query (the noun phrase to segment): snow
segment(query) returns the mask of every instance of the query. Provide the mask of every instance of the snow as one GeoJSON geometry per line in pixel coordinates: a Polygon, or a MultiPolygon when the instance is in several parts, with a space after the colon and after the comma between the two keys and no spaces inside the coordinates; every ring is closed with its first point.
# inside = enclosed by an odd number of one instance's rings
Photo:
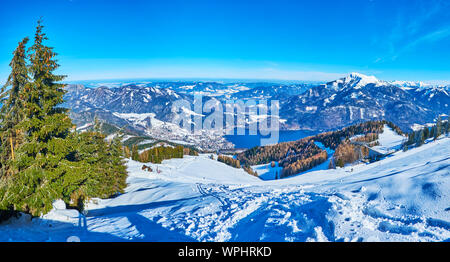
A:
{"type": "Polygon", "coordinates": [[[396,133],[396,132],[386,125],[384,125],[383,133],[379,134],[379,138],[378,139],[379,145],[373,147],[371,148],[375,150],[382,153],[387,153],[391,152],[395,150],[399,150],[402,144],[406,139],[406,137],[400,135],[396,133]]]}
{"type": "Polygon", "coordinates": [[[316,111],[317,110],[317,106],[306,106],[305,110],[308,111],[316,111]]]}
{"type": "Polygon", "coordinates": [[[138,143],[137,145],[143,145],[150,144],[156,141],[152,139],[147,139],[145,140],[144,140],[138,143]]]}
{"type": "MultiPolygon", "coordinates": [[[[186,156],[181,159],[164,160],[162,164],[149,164],[153,170],[160,169],[161,173],[142,171],[142,164],[131,160],[127,162],[129,174],[127,192],[111,199],[96,199],[90,202],[85,216],[76,211],[63,209],[59,204],[46,216],[31,220],[25,215],[0,224],[0,241],[65,241],[73,239],[83,241],[327,241],[450,241],[450,137],[442,137],[437,140],[407,151],[397,151],[389,157],[370,164],[362,164],[331,170],[319,170],[284,179],[265,181],[212,159],[208,155],[186,156]]],[[[384,135],[380,135],[380,143],[388,149],[395,146],[400,139],[385,128],[384,135]]]]}
{"type": "Polygon", "coordinates": [[[365,86],[369,84],[381,85],[383,83],[374,76],[369,76],[362,74],[354,72],[352,73],[351,73],[346,77],[337,81],[340,81],[337,83],[343,83],[344,86],[349,86],[353,88],[354,89],[360,89],[365,86]]]}
{"type": "Polygon", "coordinates": [[[115,134],[111,134],[106,137],[105,136],[105,140],[109,142],[113,140],[117,135],[118,134],[113,133],[115,134]]]}
{"type": "Polygon", "coordinates": [[[64,201],[60,200],[56,200],[52,205],[53,205],[53,209],[54,208],[57,210],[62,210],[66,209],[66,203],[65,205],[64,201]]]}
{"type": "Polygon", "coordinates": [[[88,128],[90,128],[88,127],[95,125],[92,123],[88,123],[86,124],[76,128],[77,131],[84,130],[88,128]]]}
{"type": "Polygon", "coordinates": [[[336,95],[337,94],[334,94],[328,98],[324,99],[323,107],[324,106],[325,106],[335,99],[336,95]]]}
{"type": "Polygon", "coordinates": [[[257,172],[258,175],[260,179],[265,180],[272,180],[279,179],[280,176],[283,168],[278,165],[278,162],[274,161],[275,165],[274,167],[271,167],[271,163],[259,165],[251,166],[252,169],[257,172]]]}
{"type": "MultiPolygon", "coordinates": [[[[195,130],[191,131],[188,124],[185,129],[174,123],[162,121],[156,118],[154,113],[123,113],[113,112],[114,115],[130,122],[134,126],[142,129],[143,128],[146,135],[154,139],[170,141],[177,141],[178,144],[194,145],[199,149],[216,150],[220,148],[224,149],[233,147],[234,146],[223,137],[223,131],[213,129],[211,130],[207,129],[195,130]]],[[[183,107],[183,111],[188,115],[195,115],[196,113],[183,107]]]]}
{"type": "Polygon", "coordinates": [[[132,121],[142,121],[150,117],[150,118],[154,118],[156,114],[152,113],[140,113],[142,114],[134,113],[119,113],[115,112],[112,114],[120,118],[126,119],[132,121]]]}

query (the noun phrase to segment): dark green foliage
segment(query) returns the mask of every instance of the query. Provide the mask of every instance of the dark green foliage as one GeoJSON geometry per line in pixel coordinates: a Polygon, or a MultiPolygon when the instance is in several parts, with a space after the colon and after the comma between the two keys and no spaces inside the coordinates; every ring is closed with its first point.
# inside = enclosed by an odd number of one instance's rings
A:
{"type": "Polygon", "coordinates": [[[442,133],[442,121],[440,116],[439,115],[436,123],[434,127],[435,128],[434,137],[433,135],[434,139],[435,140],[436,140],[438,136],[439,137],[442,133]]]}
{"type": "Polygon", "coordinates": [[[64,178],[66,174],[70,176],[74,169],[70,169],[72,160],[70,156],[74,150],[74,145],[68,138],[72,124],[67,114],[67,110],[58,106],[63,102],[63,84],[57,83],[65,77],[53,73],[59,66],[54,59],[55,54],[50,47],[43,45],[43,41],[47,39],[42,30],[42,25],[38,22],[34,43],[29,49],[30,53],[29,57],[31,64],[29,70],[33,81],[25,85],[18,95],[22,97],[23,118],[17,126],[24,134],[24,141],[17,149],[16,155],[11,164],[12,168],[18,171],[12,178],[13,182],[9,191],[15,193],[10,196],[15,209],[37,215],[48,212],[52,206],[52,202],[58,198],[62,192],[61,187],[64,183],[64,178]]]}
{"type": "Polygon", "coordinates": [[[59,66],[54,58],[55,54],[51,47],[47,47],[42,43],[47,39],[42,30],[43,26],[38,22],[34,42],[29,51],[29,56],[30,65],[24,69],[25,61],[25,40],[19,44],[12,62],[12,72],[7,84],[12,86],[2,98],[9,97],[6,101],[2,100],[3,105],[0,111],[2,121],[1,130],[1,167],[8,167],[9,176],[0,176],[0,209],[8,213],[17,211],[26,212],[36,216],[44,214],[51,210],[53,202],[58,199],[63,199],[67,205],[82,209],[85,200],[92,197],[108,197],[123,191],[125,186],[126,172],[122,159],[122,146],[119,139],[114,139],[109,145],[105,140],[105,135],[95,131],[78,134],[68,115],[68,110],[62,107],[64,91],[64,85],[59,82],[65,77],[53,73],[59,66]],[[7,136],[12,143],[5,142],[7,136]],[[12,150],[8,152],[8,147],[14,149],[14,155],[12,150]]]}
{"type": "Polygon", "coordinates": [[[430,131],[429,135],[426,135],[424,131],[424,135],[425,139],[428,138],[435,138],[437,137],[436,133],[437,134],[436,126],[432,126],[430,129],[430,131]]]}
{"type": "Polygon", "coordinates": [[[407,146],[411,145],[415,143],[415,138],[416,132],[410,132],[412,133],[408,134],[408,139],[406,143],[407,146]]]}
{"type": "Polygon", "coordinates": [[[422,130],[423,134],[423,137],[425,140],[429,138],[434,136],[434,129],[432,128],[426,127],[422,130]]]}
{"type": "Polygon", "coordinates": [[[122,193],[125,186],[126,174],[126,168],[123,162],[123,154],[119,136],[116,136],[109,144],[105,140],[105,135],[94,131],[90,131],[88,132],[84,132],[78,135],[78,149],[76,153],[76,159],[85,163],[89,168],[90,173],[83,185],[80,189],[87,198],[94,197],[107,198],[118,193],[122,193]]]}
{"type": "Polygon", "coordinates": [[[447,120],[444,125],[445,127],[445,131],[446,135],[448,133],[450,133],[450,115],[447,119],[447,120]]]}
{"type": "Polygon", "coordinates": [[[2,106],[0,110],[0,146],[0,180],[4,176],[13,174],[10,161],[14,158],[14,151],[23,141],[23,133],[17,126],[23,117],[23,90],[29,81],[28,70],[26,63],[26,45],[28,41],[28,38],[24,38],[13,53],[13,58],[10,64],[12,71],[1,91],[0,100],[2,106]],[[9,91],[6,87],[10,87],[9,91]]]}
{"type": "Polygon", "coordinates": [[[446,134],[450,132],[450,123],[449,121],[450,119],[444,122],[439,115],[435,125],[431,126],[432,127],[427,126],[420,130],[414,131],[408,134],[408,139],[403,146],[403,149],[406,150],[412,146],[412,145],[419,146],[423,145],[426,139],[432,138],[435,140],[441,135],[446,134]]]}
{"type": "MultiPolygon", "coordinates": [[[[417,135],[416,138],[416,146],[422,146],[420,145],[424,144],[424,142],[426,138],[424,135],[425,131],[424,133],[424,130],[420,130],[417,135]]],[[[427,127],[424,129],[428,129],[427,127]]]]}

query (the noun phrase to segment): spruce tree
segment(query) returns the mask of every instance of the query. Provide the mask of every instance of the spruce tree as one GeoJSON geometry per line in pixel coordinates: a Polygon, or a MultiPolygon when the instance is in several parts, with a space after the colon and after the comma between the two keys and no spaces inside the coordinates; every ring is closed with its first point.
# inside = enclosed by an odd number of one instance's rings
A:
{"type": "Polygon", "coordinates": [[[449,133],[450,131],[450,116],[447,118],[447,122],[445,122],[445,127],[446,125],[445,129],[445,133],[449,133]]]}
{"type": "Polygon", "coordinates": [[[423,130],[423,136],[425,140],[431,137],[432,137],[432,132],[433,130],[426,126],[423,130]]]}
{"type": "Polygon", "coordinates": [[[410,133],[408,137],[408,140],[407,145],[410,145],[414,144],[416,135],[416,132],[414,131],[410,133]]]}
{"type": "Polygon", "coordinates": [[[14,205],[15,210],[28,212],[34,215],[39,215],[47,212],[51,209],[53,201],[59,198],[64,194],[63,190],[66,183],[72,184],[77,177],[78,169],[73,166],[72,157],[75,145],[68,138],[73,125],[68,115],[68,110],[59,106],[63,102],[64,86],[61,82],[65,76],[53,74],[59,66],[54,58],[56,56],[51,47],[45,46],[44,41],[48,39],[42,31],[43,27],[39,21],[37,26],[33,45],[29,48],[30,72],[33,81],[18,93],[22,100],[23,118],[17,126],[24,134],[24,141],[17,149],[17,153],[12,167],[19,171],[14,177],[7,200],[14,205]],[[68,182],[65,178],[70,178],[68,182]]]}
{"type": "Polygon", "coordinates": [[[111,158],[112,176],[114,176],[114,183],[112,189],[116,193],[123,193],[123,190],[126,186],[126,181],[127,173],[124,158],[124,154],[122,149],[123,147],[121,140],[123,136],[122,136],[121,132],[115,136],[111,142],[110,146],[111,158]]]}
{"type": "Polygon", "coordinates": [[[433,137],[434,139],[436,136],[436,126],[432,126],[430,130],[430,133],[428,137],[429,138],[433,137]]]}
{"type": "Polygon", "coordinates": [[[422,130],[421,130],[416,137],[416,146],[420,146],[424,144],[425,139],[424,135],[424,131],[422,130]]]}
{"type": "Polygon", "coordinates": [[[8,174],[12,174],[10,162],[15,158],[14,154],[18,144],[22,143],[22,134],[21,130],[17,129],[17,125],[23,117],[22,102],[23,98],[21,95],[25,87],[29,82],[28,71],[26,61],[26,45],[28,41],[28,38],[24,38],[18,45],[18,46],[13,53],[13,58],[9,65],[12,70],[5,84],[2,88],[0,96],[0,102],[2,106],[0,110],[0,117],[1,121],[0,132],[0,178],[8,174]]]}
{"type": "Polygon", "coordinates": [[[438,116],[438,118],[436,124],[436,128],[435,139],[441,135],[442,131],[442,121],[441,116],[438,116]]]}
{"type": "MultiPolygon", "coordinates": [[[[0,132],[0,156],[2,167],[8,166],[14,173],[6,179],[0,178],[0,210],[27,212],[35,216],[47,213],[56,199],[63,199],[65,203],[81,210],[86,199],[94,197],[106,198],[123,191],[126,184],[126,170],[122,157],[122,147],[120,140],[114,139],[110,145],[105,140],[105,136],[100,131],[100,123],[96,119],[96,130],[78,134],[68,115],[68,110],[62,107],[64,93],[63,76],[53,74],[59,66],[52,48],[43,44],[47,37],[42,31],[43,27],[39,20],[33,45],[28,49],[30,65],[26,66],[25,44],[28,40],[24,39],[16,50],[11,64],[12,72],[6,84],[12,87],[6,93],[6,85],[2,91],[2,101],[0,132]],[[9,138],[13,143],[6,143],[9,138]],[[11,146],[10,152],[7,145],[11,146]]],[[[5,212],[0,212],[1,219],[5,212]]]]}

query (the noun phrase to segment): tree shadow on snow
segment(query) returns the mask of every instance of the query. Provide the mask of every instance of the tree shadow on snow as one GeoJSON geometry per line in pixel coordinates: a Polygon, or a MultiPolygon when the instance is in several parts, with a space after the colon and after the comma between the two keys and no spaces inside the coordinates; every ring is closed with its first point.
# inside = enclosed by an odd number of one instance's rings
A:
{"type": "Polygon", "coordinates": [[[123,217],[127,218],[131,225],[128,227],[134,227],[139,232],[139,236],[129,240],[124,241],[136,241],[159,242],[195,242],[199,241],[185,235],[186,234],[181,230],[173,228],[175,229],[170,230],[144,216],[138,214],[138,212],[165,206],[178,206],[182,202],[198,198],[198,196],[188,198],[173,200],[155,202],[137,205],[128,205],[111,207],[107,207],[99,209],[90,210],[87,215],[88,218],[92,217],[96,217],[108,219],[123,217]]]}

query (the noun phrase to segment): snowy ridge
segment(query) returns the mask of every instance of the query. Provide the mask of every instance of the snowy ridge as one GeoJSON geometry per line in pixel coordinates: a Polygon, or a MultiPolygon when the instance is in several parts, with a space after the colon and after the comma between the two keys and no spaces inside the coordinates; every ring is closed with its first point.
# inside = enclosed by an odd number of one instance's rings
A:
{"type": "Polygon", "coordinates": [[[386,125],[385,125],[383,129],[383,131],[379,136],[378,140],[379,145],[371,147],[373,149],[384,154],[395,151],[400,150],[401,146],[406,140],[407,138],[396,133],[396,132],[386,125]]]}
{"type": "Polygon", "coordinates": [[[334,81],[327,84],[327,86],[331,87],[336,90],[351,89],[360,89],[370,84],[374,84],[376,86],[386,85],[386,82],[381,81],[379,80],[374,76],[369,76],[359,73],[353,72],[344,78],[339,79],[334,81]]]}

